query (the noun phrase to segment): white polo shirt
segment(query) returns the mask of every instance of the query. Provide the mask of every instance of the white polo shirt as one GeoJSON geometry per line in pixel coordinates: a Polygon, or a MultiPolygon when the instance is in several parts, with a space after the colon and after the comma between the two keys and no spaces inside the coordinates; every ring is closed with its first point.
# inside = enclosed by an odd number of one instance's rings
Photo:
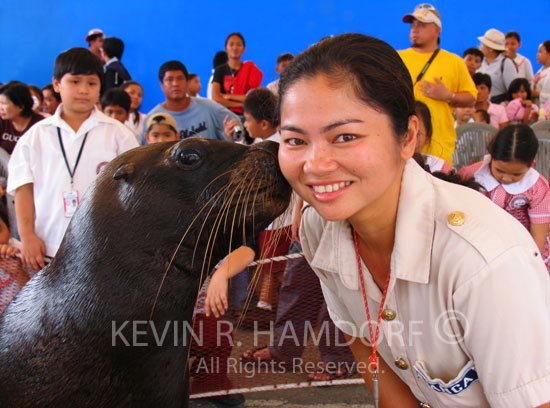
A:
{"type": "MultiPolygon", "coordinates": [[[[410,388],[419,401],[429,403],[431,407],[534,407],[550,400],[550,279],[535,243],[526,229],[507,213],[478,192],[434,178],[409,159],[404,171],[398,210],[395,242],[391,260],[391,276],[385,308],[394,312],[395,320],[382,320],[378,353],[410,388]],[[458,211],[464,213],[464,225],[452,226],[447,216],[458,211]]],[[[311,206],[304,211],[300,233],[304,255],[320,279],[323,291],[331,317],[339,328],[351,336],[369,338],[365,308],[361,292],[351,229],[347,222],[330,222],[323,220],[311,206]]],[[[376,320],[381,294],[363,263],[371,317],[376,320]]]]}
{"type": "Polygon", "coordinates": [[[130,129],[114,119],[108,117],[95,109],[76,132],[60,117],[63,107],[61,104],[54,115],[39,122],[20,138],[9,161],[8,193],[15,194],[16,188],[29,183],[34,183],[35,216],[35,232],[46,244],[46,255],[54,256],[57,251],[70,220],[65,216],[62,193],[71,191],[70,176],[63,156],[58,138],[57,128],[60,129],[63,144],[71,170],[74,169],[75,162],[86,133],[88,134],[74,177],[74,189],[78,191],[80,199],[105,165],[121,153],[138,146],[137,142],[130,129]]]}

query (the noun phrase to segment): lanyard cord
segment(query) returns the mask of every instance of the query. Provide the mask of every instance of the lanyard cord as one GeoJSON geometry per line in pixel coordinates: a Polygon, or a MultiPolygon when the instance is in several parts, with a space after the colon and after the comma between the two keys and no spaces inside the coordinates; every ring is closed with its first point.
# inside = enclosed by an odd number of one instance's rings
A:
{"type": "Polygon", "coordinates": [[[377,319],[376,332],[374,333],[366,292],[366,289],[363,276],[362,262],[359,250],[358,240],[356,231],[353,229],[353,236],[357,261],[363,298],[365,306],[370,337],[372,348],[372,352],[369,363],[377,375],[378,369],[377,347],[380,331],[381,319],[390,280],[390,273],[388,275],[382,295],[377,319]]]}
{"type": "Polygon", "coordinates": [[[415,84],[419,82],[422,78],[435,58],[439,52],[441,48],[437,48],[433,53],[432,55],[423,68],[419,74],[416,79],[415,84]]]}
{"type": "Polygon", "coordinates": [[[61,136],[61,132],[59,127],[57,127],[57,129],[58,139],[65,163],[71,179],[71,187],[73,184],[73,179],[82,154],[83,148],[87,139],[88,133],[87,131],[85,135],[79,150],[73,170],[71,170],[64,147],[61,136]]]}

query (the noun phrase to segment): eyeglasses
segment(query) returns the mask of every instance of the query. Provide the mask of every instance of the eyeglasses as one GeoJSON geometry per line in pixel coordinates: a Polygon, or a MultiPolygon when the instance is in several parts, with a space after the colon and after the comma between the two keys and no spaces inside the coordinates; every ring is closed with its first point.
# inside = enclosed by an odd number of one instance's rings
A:
{"type": "Polygon", "coordinates": [[[416,6],[415,9],[416,10],[424,9],[432,11],[436,11],[435,7],[432,5],[428,3],[423,3],[416,6]]]}

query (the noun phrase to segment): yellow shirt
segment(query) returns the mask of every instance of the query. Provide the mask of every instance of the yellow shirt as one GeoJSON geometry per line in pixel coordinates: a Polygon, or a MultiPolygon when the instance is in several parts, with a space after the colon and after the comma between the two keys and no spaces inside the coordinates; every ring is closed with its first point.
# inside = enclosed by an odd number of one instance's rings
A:
{"type": "MultiPolygon", "coordinates": [[[[425,103],[429,107],[432,118],[433,133],[431,142],[425,152],[444,159],[452,166],[452,155],[455,149],[456,135],[451,106],[445,101],[436,100],[425,96],[419,91],[418,82],[414,86],[414,94],[416,99],[425,103]]],[[[448,90],[455,93],[462,92],[469,92],[475,99],[477,95],[476,87],[463,60],[457,55],[441,49],[421,79],[435,84],[434,77],[440,80],[448,90]]],[[[413,83],[433,53],[420,53],[410,48],[398,52],[411,75],[413,83]]]]}

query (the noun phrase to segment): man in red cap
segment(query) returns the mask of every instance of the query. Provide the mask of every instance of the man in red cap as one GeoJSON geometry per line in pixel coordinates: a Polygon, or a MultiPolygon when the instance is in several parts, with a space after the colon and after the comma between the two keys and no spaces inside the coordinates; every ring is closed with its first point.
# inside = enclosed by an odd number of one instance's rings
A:
{"type": "Polygon", "coordinates": [[[104,34],[102,30],[98,28],[94,28],[90,30],[84,40],[89,43],[89,50],[99,58],[103,63],[101,56],[101,51],[103,43],[104,38],[105,38],[104,34]]]}
{"type": "Polygon", "coordinates": [[[432,118],[433,135],[432,140],[425,152],[440,157],[452,165],[452,156],[455,147],[456,135],[452,113],[453,107],[466,107],[473,106],[477,93],[475,85],[462,58],[439,47],[442,25],[440,13],[432,5],[424,3],[417,6],[412,13],[406,14],[403,18],[403,22],[410,23],[410,40],[412,45],[409,49],[398,51],[410,73],[413,81],[415,98],[423,102],[429,107],[432,118]]]}

